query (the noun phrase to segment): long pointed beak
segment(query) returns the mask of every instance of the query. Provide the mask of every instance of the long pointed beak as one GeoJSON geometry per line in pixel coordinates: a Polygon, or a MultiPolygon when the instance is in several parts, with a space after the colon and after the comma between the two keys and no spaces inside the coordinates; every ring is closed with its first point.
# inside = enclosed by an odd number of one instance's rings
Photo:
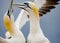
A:
{"type": "Polygon", "coordinates": [[[25,4],[21,5],[23,4],[13,4],[13,6],[20,7],[25,7],[25,4]]]}
{"type": "Polygon", "coordinates": [[[10,6],[8,10],[8,16],[10,16],[13,12],[13,0],[11,0],[10,6]]]}
{"type": "Polygon", "coordinates": [[[9,7],[7,15],[9,16],[10,19],[11,14],[12,16],[13,10],[13,0],[11,0],[10,7],[9,7]]]}
{"type": "Polygon", "coordinates": [[[13,9],[13,0],[11,0],[11,5],[10,3],[9,11],[12,11],[13,9]]]}
{"type": "Polygon", "coordinates": [[[25,7],[26,9],[26,5],[24,4],[20,5],[22,4],[14,4],[12,5],[18,8],[20,8],[26,10],[25,7]]]}

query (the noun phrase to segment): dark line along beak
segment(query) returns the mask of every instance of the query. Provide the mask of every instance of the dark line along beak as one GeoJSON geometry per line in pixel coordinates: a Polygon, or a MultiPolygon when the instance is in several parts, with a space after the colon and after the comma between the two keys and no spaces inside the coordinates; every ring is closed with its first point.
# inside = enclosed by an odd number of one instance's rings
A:
{"type": "Polygon", "coordinates": [[[9,10],[10,11],[12,12],[13,8],[13,0],[11,0],[11,2],[9,10]]]}
{"type": "Polygon", "coordinates": [[[19,8],[23,9],[27,11],[25,8],[26,8],[26,5],[24,3],[23,5],[19,4],[13,4],[13,6],[15,6],[19,8]]]}
{"type": "Polygon", "coordinates": [[[10,17],[13,12],[13,0],[11,0],[10,7],[9,7],[7,15],[9,16],[9,19],[10,17]]]}

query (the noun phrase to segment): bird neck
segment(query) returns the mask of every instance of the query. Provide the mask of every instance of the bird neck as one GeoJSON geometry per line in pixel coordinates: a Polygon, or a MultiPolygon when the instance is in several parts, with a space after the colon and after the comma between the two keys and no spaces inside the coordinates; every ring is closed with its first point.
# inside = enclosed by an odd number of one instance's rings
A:
{"type": "Polygon", "coordinates": [[[42,33],[42,31],[40,27],[39,18],[39,14],[38,13],[36,14],[30,14],[30,33],[34,34],[35,33],[36,34],[38,32],[42,33]],[[37,16],[36,17],[36,15],[37,15],[37,16]]]}

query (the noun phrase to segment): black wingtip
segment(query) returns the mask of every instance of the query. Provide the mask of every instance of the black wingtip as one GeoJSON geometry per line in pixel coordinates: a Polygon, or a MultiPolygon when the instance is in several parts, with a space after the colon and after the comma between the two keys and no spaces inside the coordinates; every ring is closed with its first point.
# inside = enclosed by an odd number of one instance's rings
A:
{"type": "Polygon", "coordinates": [[[53,9],[56,7],[54,6],[60,3],[57,1],[60,1],[60,0],[50,0],[46,0],[46,3],[42,6],[43,7],[39,9],[39,15],[42,16],[48,12],[52,11],[50,10],[53,9]]]}
{"type": "Polygon", "coordinates": [[[56,2],[60,1],[60,0],[45,0],[48,2],[56,2]]]}

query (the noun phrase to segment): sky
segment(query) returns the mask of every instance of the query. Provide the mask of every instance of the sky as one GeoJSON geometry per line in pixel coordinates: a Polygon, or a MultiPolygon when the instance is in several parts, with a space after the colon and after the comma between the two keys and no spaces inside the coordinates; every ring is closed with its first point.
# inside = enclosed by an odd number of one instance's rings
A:
{"type": "MultiPolygon", "coordinates": [[[[41,17],[40,18],[40,22],[41,28],[44,34],[51,42],[52,43],[60,43],[60,4],[55,6],[57,7],[56,8],[52,10],[50,11],[52,12],[50,12],[45,15],[41,17]]],[[[6,30],[3,23],[3,19],[4,13],[8,10],[9,6],[11,0],[0,0],[0,37],[6,38],[5,37],[5,35],[4,37],[6,30]]],[[[30,24],[29,26],[29,21],[23,26],[22,31],[26,39],[27,39],[27,37],[29,32],[30,24]]],[[[17,8],[14,8],[14,13],[15,21],[17,17],[21,10],[22,9],[17,8]]],[[[14,0],[15,3],[21,3],[21,4],[25,2],[26,1],[34,1],[32,0],[14,0]]]]}

